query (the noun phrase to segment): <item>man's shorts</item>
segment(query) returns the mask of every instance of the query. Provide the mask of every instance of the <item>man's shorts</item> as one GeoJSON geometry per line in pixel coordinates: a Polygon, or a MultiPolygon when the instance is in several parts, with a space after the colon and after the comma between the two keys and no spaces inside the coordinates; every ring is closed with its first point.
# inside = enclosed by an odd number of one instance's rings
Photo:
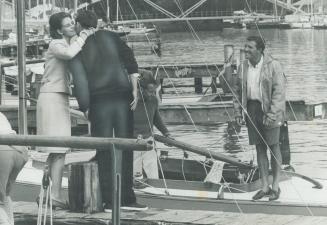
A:
{"type": "Polygon", "coordinates": [[[280,131],[280,127],[272,128],[267,128],[267,127],[263,125],[263,119],[264,115],[260,101],[256,100],[248,100],[247,104],[247,108],[248,114],[246,117],[246,123],[248,128],[249,144],[252,145],[262,144],[272,146],[270,145],[278,144],[279,142],[280,131]]]}

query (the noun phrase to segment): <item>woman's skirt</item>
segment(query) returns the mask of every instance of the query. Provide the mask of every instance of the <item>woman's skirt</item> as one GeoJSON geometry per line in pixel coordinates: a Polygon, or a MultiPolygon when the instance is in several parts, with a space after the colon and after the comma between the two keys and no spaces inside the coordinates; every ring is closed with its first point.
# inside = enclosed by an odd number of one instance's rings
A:
{"type": "MultiPolygon", "coordinates": [[[[36,117],[37,123],[37,135],[62,136],[71,136],[71,123],[70,116],[69,99],[69,95],[65,93],[45,93],[41,92],[38,97],[36,117]]],[[[71,148],[51,147],[38,147],[37,150],[42,152],[53,153],[67,153],[71,148]]]]}

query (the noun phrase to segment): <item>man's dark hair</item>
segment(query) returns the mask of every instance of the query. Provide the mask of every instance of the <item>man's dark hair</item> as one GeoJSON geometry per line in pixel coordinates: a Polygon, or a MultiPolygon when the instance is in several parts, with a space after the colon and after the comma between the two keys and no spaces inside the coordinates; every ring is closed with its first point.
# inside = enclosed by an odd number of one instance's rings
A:
{"type": "Polygon", "coordinates": [[[139,70],[140,78],[139,82],[141,86],[141,87],[146,89],[148,84],[158,85],[157,82],[154,77],[152,72],[150,70],[140,69],[139,70]]]}
{"type": "Polygon", "coordinates": [[[87,10],[83,10],[79,12],[78,12],[77,16],[75,20],[77,22],[79,22],[82,27],[86,29],[93,27],[93,28],[97,28],[97,16],[93,11],[87,10]]]}
{"type": "Polygon", "coordinates": [[[252,41],[256,43],[256,45],[257,49],[261,49],[262,54],[263,53],[265,49],[265,41],[259,36],[249,36],[247,39],[247,41],[252,41]]]}
{"type": "Polygon", "coordinates": [[[71,18],[70,14],[63,12],[58,12],[60,13],[56,13],[50,16],[49,21],[49,30],[51,38],[56,39],[61,39],[62,37],[63,36],[56,31],[59,30],[62,28],[62,21],[66,18],[71,18]]]}

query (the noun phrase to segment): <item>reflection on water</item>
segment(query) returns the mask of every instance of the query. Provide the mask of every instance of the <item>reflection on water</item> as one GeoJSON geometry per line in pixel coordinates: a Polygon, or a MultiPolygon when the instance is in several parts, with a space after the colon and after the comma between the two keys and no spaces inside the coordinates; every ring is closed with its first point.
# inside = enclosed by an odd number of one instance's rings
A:
{"type": "MultiPolygon", "coordinates": [[[[327,179],[327,129],[327,121],[316,120],[318,121],[300,122],[289,122],[289,129],[291,149],[291,163],[299,173],[313,177],[327,179]]],[[[248,143],[247,128],[243,126],[239,135],[229,136],[226,131],[228,125],[224,124],[214,124],[216,125],[204,126],[196,126],[197,132],[193,125],[170,125],[169,128],[176,139],[202,147],[220,152],[237,158],[243,161],[247,161],[256,160],[256,152],[254,146],[249,146],[248,143]]]]}
{"type": "MultiPolygon", "coordinates": [[[[282,64],[288,80],[288,87],[287,94],[289,99],[293,100],[304,99],[311,102],[321,101],[325,101],[327,97],[327,65],[326,60],[327,50],[324,46],[327,41],[327,30],[299,30],[295,29],[291,30],[284,30],[264,29],[260,31],[267,42],[267,52],[271,53],[275,58],[279,59],[282,64]]],[[[159,63],[163,64],[196,63],[223,63],[223,48],[225,44],[234,44],[236,51],[236,57],[238,57],[239,49],[243,47],[244,41],[248,35],[259,34],[256,30],[226,29],[221,32],[197,32],[200,41],[195,38],[191,33],[174,33],[162,34],[162,58],[151,56],[141,56],[136,58],[141,64],[145,62],[152,62],[155,66],[159,63]]]]}

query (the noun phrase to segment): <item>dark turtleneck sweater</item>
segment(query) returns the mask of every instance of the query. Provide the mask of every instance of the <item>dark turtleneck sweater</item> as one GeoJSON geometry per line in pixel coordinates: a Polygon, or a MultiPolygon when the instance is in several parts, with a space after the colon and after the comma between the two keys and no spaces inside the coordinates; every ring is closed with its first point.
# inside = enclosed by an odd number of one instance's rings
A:
{"type": "Polygon", "coordinates": [[[132,50],[127,46],[125,42],[120,39],[118,35],[110,31],[100,30],[95,33],[95,34],[88,37],[81,52],[69,62],[69,67],[73,77],[75,95],[79,104],[80,109],[84,112],[89,108],[90,102],[109,96],[124,96],[131,97],[132,85],[127,75],[138,72],[138,67],[132,50]]]}

